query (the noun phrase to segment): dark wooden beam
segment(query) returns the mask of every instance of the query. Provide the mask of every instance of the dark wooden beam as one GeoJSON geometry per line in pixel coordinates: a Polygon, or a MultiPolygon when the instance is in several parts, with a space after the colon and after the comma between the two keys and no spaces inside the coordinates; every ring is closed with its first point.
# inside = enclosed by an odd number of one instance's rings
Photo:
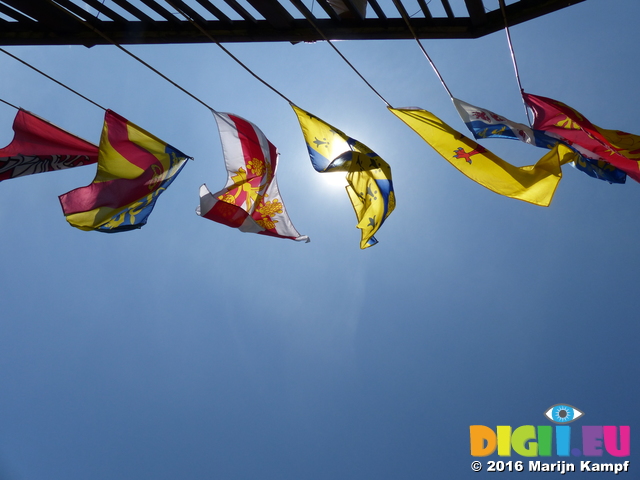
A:
{"type": "MultiPolygon", "coordinates": [[[[2,0],[25,14],[21,17],[16,13],[17,21],[4,21],[0,30],[0,45],[97,45],[108,44],[104,39],[46,0],[2,0]],[[33,16],[37,21],[31,20],[24,15],[33,16]]],[[[288,22],[279,23],[275,27],[273,16],[269,20],[253,19],[235,20],[231,23],[219,20],[201,20],[197,23],[212,37],[221,42],[317,42],[323,38],[310,24],[306,18],[295,18],[287,12],[288,22]]],[[[209,38],[176,13],[172,20],[116,22],[118,21],[96,20],[84,10],[84,18],[110,38],[121,44],[164,44],[209,43],[209,38]]],[[[332,18],[314,18],[314,22],[326,37],[333,40],[367,40],[408,39],[412,38],[404,20],[397,16],[390,18],[366,18],[362,21],[338,21],[332,18]]],[[[420,39],[476,38],[503,29],[505,22],[499,9],[487,13],[484,23],[474,24],[471,17],[455,18],[434,18],[414,17],[410,19],[412,27],[420,39]]],[[[585,0],[522,0],[506,7],[509,25],[514,25],[585,0]]],[[[62,3],[69,0],[57,0],[62,3]]]]}
{"type": "Polygon", "coordinates": [[[225,0],[225,4],[226,3],[237,13],[245,20],[255,24],[257,21],[250,13],[235,0],[225,0]]]}
{"type": "Polygon", "coordinates": [[[250,5],[254,8],[276,29],[289,27],[294,19],[284,7],[276,0],[247,0],[250,5]]]}
{"type": "Polygon", "coordinates": [[[418,2],[419,6],[420,6],[425,18],[430,19],[432,18],[431,12],[430,12],[425,0],[418,0],[418,2]]]}
{"type": "MultiPolygon", "coordinates": [[[[111,20],[118,22],[125,23],[127,22],[127,19],[104,5],[103,2],[96,0],[83,0],[86,4],[92,7],[97,10],[100,14],[104,15],[111,20]]],[[[60,1],[62,2],[58,2],[66,8],[72,11],[82,18],[87,20],[90,18],[94,18],[94,16],[85,11],[83,14],[81,14],[74,10],[68,4],[72,2],[64,2],[60,1]]],[[[71,4],[75,7],[78,8],[75,4],[71,4]]]]}
{"type": "Polygon", "coordinates": [[[232,20],[223,12],[212,4],[207,0],[195,0],[208,11],[214,15],[217,19],[223,22],[231,24],[232,20]]]}
{"type": "Polygon", "coordinates": [[[449,0],[441,0],[441,2],[444,8],[448,18],[453,19],[451,18],[455,18],[455,16],[449,2],[449,0]]]}
{"type": "Polygon", "coordinates": [[[326,0],[316,0],[317,2],[329,16],[329,17],[338,22],[340,21],[340,19],[338,15],[335,11],[329,4],[326,0]]]}
{"type": "Polygon", "coordinates": [[[125,0],[111,0],[115,3],[129,13],[138,19],[142,21],[153,22],[154,20],[142,11],[136,7],[125,0]]]}
{"type": "Polygon", "coordinates": [[[155,12],[166,20],[173,23],[177,23],[178,19],[173,14],[153,0],[141,0],[146,6],[155,11],[155,12]]]}
{"type": "Polygon", "coordinates": [[[368,4],[369,3],[379,19],[385,19],[387,18],[384,12],[381,8],[377,1],[378,0],[368,0],[368,4]]]}
{"type": "Polygon", "coordinates": [[[36,0],[3,0],[4,3],[17,10],[45,25],[52,29],[59,30],[63,30],[75,27],[75,21],[66,14],[50,3],[36,0]]]}
{"type": "Polygon", "coordinates": [[[484,23],[486,20],[486,14],[484,6],[482,0],[465,0],[465,2],[471,21],[474,26],[484,23]]]}

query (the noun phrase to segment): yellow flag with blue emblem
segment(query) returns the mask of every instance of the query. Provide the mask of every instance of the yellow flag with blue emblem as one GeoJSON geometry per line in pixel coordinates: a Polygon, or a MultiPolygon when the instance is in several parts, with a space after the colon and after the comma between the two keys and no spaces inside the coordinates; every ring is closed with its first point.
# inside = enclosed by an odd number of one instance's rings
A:
{"type": "Polygon", "coordinates": [[[301,126],[313,167],[317,172],[347,172],[346,178],[348,183],[346,189],[356,214],[358,222],[357,226],[362,232],[360,248],[365,249],[378,243],[374,235],[395,208],[395,198],[389,165],[365,145],[309,113],[292,104],[301,126]]]}
{"type": "Polygon", "coordinates": [[[519,167],[512,165],[454,129],[434,115],[426,110],[415,108],[388,109],[412,129],[444,158],[461,172],[474,181],[498,194],[528,202],[540,206],[549,206],[562,176],[561,165],[578,159],[578,154],[560,142],[534,165],[519,167]]]}

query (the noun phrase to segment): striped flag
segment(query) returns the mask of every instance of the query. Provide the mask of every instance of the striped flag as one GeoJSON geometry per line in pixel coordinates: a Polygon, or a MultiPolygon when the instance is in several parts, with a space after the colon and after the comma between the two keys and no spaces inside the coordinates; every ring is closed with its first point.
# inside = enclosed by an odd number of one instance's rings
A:
{"type": "Polygon", "coordinates": [[[90,185],[73,190],[59,197],[67,221],[73,226],[82,230],[93,230],[108,233],[113,233],[141,228],[145,224],[159,196],[172,182],[183,167],[189,157],[112,111],[107,109],[100,142],[97,173],[94,181],[90,185]]]}
{"type": "Polygon", "coordinates": [[[238,116],[228,113],[213,112],[218,125],[228,177],[225,187],[213,195],[205,185],[200,186],[200,205],[196,211],[200,216],[245,232],[253,233],[308,242],[309,238],[299,234],[293,225],[286,210],[277,185],[276,174],[278,153],[276,147],[271,143],[257,126],[238,116]]]}

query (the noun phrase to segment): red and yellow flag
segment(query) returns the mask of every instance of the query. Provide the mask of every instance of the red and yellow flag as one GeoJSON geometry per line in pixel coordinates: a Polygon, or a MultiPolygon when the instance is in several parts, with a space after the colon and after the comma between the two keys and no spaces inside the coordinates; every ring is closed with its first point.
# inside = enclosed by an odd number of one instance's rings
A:
{"type": "Polygon", "coordinates": [[[90,185],[73,190],[59,197],[67,221],[73,226],[83,230],[94,230],[108,233],[112,233],[140,228],[146,223],[158,197],[171,183],[183,167],[189,157],[109,109],[105,115],[105,120],[100,141],[97,173],[94,181],[90,185]]]}
{"type": "Polygon", "coordinates": [[[563,103],[549,98],[523,93],[524,100],[534,113],[534,121],[533,128],[541,130],[569,144],[584,156],[591,159],[605,161],[625,172],[636,181],[640,182],[640,136],[617,130],[609,130],[598,127],[577,111],[563,103]]]}

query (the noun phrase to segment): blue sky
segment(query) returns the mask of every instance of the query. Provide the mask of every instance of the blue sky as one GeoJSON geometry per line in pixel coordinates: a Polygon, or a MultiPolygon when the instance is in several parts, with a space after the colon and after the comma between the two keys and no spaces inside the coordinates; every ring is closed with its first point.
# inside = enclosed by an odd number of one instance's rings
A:
{"type": "MultiPolygon", "coordinates": [[[[355,217],[342,185],[312,170],[295,114],[286,102],[261,85],[214,45],[132,46],[131,50],[218,110],[231,112],[254,122],[280,150],[278,185],[293,223],[309,244],[242,233],[196,216],[199,186],[204,182],[215,192],[227,180],[216,125],[211,112],[113,47],[11,47],[6,49],[194,157],[158,202],[145,228],[115,235],[79,231],[67,225],[56,196],[91,182],[96,170],[92,166],[10,180],[0,183],[0,230],[3,289],[0,328],[0,480],[65,479],[460,479],[486,476],[470,470],[469,425],[551,425],[542,415],[551,405],[568,402],[586,414],[576,425],[629,425],[637,429],[638,358],[639,185],[609,185],[568,167],[549,209],[495,195],[464,177],[395,117],[326,44],[228,44],[228,48],[295,103],[368,145],[391,165],[398,206],[376,235],[380,244],[361,252],[355,217]]],[[[511,28],[524,90],[568,103],[599,126],[640,134],[636,102],[640,6],[635,0],[591,0],[511,28]]],[[[519,122],[526,122],[503,31],[477,40],[433,40],[423,42],[455,96],[519,122]]],[[[465,127],[414,41],[337,42],[340,49],[392,105],[425,107],[462,132],[465,127]]],[[[0,98],[21,106],[97,144],[104,112],[6,56],[1,56],[0,98]]],[[[482,144],[518,166],[532,164],[545,152],[517,142],[486,140],[482,144]]],[[[0,104],[0,145],[11,142],[14,109],[0,104]]]]}

